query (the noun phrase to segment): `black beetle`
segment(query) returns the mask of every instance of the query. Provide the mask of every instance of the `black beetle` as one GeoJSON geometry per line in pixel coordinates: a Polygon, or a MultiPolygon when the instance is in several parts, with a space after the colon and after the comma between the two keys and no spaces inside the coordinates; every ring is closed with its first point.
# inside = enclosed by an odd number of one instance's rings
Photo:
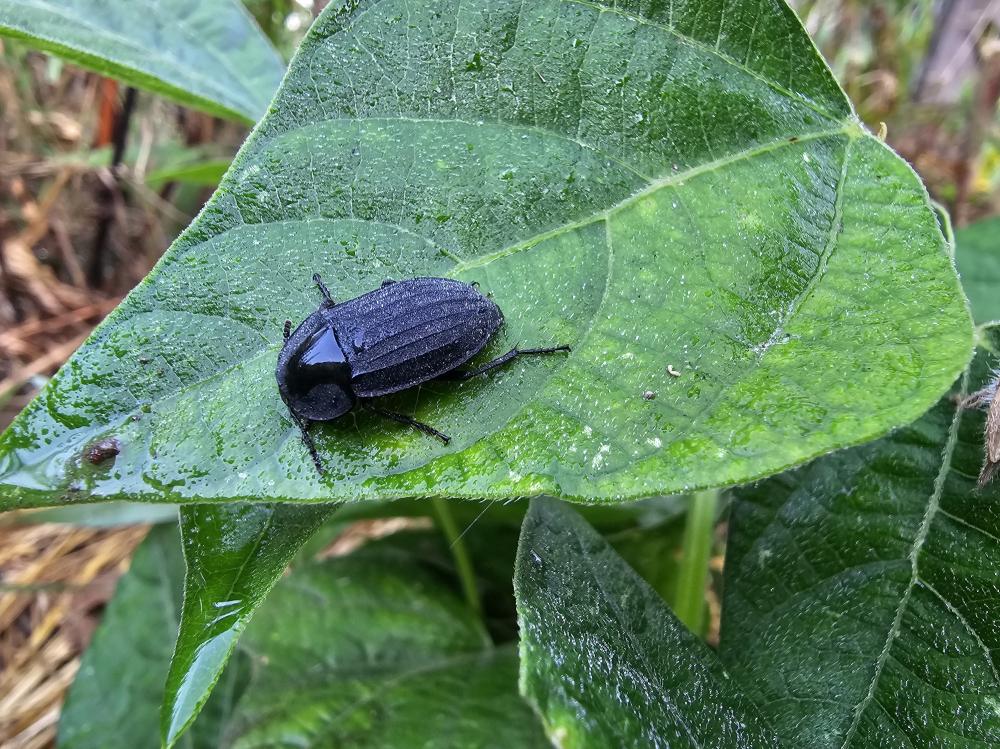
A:
{"type": "Polygon", "coordinates": [[[475,377],[523,355],[571,351],[567,345],[546,348],[514,349],[474,369],[457,369],[482,350],[499,329],[504,317],[496,304],[471,285],[455,280],[432,277],[383,282],[379,289],[342,303],[335,303],[318,273],[312,277],[324,298],[317,309],[291,333],[291,320],[284,323],[284,344],[277,360],[276,377],[280,394],[300,430],[318,471],[324,471],[308,428],[312,422],[330,421],[351,411],[358,404],[382,416],[414,427],[447,443],[451,439],[439,431],[408,416],[374,406],[369,399],[398,392],[436,378],[461,380],[475,377]]]}

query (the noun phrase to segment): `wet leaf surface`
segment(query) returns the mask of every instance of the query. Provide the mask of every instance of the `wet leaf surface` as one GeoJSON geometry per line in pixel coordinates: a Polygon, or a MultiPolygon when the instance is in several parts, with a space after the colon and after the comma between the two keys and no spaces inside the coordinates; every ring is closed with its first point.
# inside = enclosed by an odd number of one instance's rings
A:
{"type": "Polygon", "coordinates": [[[167,746],[172,746],[206,703],[248,622],[300,547],[335,510],[333,505],[311,505],[231,504],[219,506],[198,505],[181,508],[181,531],[187,568],[184,580],[184,603],[161,711],[161,732],[167,746]]]}
{"type": "Polygon", "coordinates": [[[0,34],[19,38],[36,47],[113,78],[166,96],[183,104],[221,116],[254,122],[264,114],[285,70],[281,58],[238,0],[132,0],[112,3],[107,0],[0,0],[0,34]]]}
{"type": "MultiPolygon", "coordinates": [[[[871,445],[833,454],[811,465],[738,492],[730,525],[720,654],[788,745],[822,748],[1000,746],[1000,677],[997,666],[1000,643],[1000,489],[996,484],[977,492],[976,479],[983,457],[983,411],[958,410],[954,398],[947,396],[920,420],[871,445]]],[[[982,350],[960,387],[967,392],[979,388],[998,359],[982,350]]],[[[1000,351],[1000,331],[994,327],[988,336],[995,351],[1000,351]]]]}
{"type": "Polygon", "coordinates": [[[303,43],[271,109],[242,149],[205,211],[0,440],[0,508],[88,501],[324,500],[425,496],[499,498],[542,494],[607,501],[741,482],[773,473],[838,447],[866,441],[921,415],[950,384],[971,355],[971,326],[954,271],[925,192],[910,168],[862,129],[793,13],[778,0],[608,4],[563,0],[533,3],[372,1],[324,11],[303,43]],[[377,287],[383,279],[437,274],[477,283],[502,307],[507,323],[482,357],[523,345],[572,344],[571,356],[532,359],[466,383],[431,383],[385,402],[453,435],[450,446],[370,414],[354,414],[314,430],[328,473],[319,478],[277,393],[273,375],[285,318],[300,320],[318,305],[310,277],[318,270],[341,301],[377,287]],[[110,437],[122,447],[112,465],[92,466],[79,459],[86,445],[110,437]]]}
{"type": "Polygon", "coordinates": [[[566,748],[635,746],[680,747],[778,747],[777,740],[751,701],[741,693],[711,650],[680,623],[656,592],[645,583],[578,514],[552,499],[534,501],[523,526],[515,577],[521,635],[521,690],[539,712],[555,745],[566,748]]]}

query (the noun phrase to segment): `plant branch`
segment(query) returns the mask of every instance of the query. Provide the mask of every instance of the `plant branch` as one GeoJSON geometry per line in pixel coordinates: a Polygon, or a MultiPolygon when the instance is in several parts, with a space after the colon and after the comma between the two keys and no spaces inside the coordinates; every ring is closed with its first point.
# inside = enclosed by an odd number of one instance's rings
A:
{"type": "Polygon", "coordinates": [[[449,548],[454,560],[464,595],[468,604],[478,617],[482,615],[481,604],[475,574],[470,555],[446,500],[439,498],[435,498],[431,500],[439,527],[449,544],[449,548]]]}

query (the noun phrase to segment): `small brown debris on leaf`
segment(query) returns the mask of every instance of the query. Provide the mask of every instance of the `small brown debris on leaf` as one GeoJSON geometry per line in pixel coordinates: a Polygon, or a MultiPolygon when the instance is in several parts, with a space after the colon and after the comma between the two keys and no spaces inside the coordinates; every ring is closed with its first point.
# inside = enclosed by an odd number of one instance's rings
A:
{"type": "Polygon", "coordinates": [[[116,438],[107,438],[89,445],[85,451],[84,456],[87,461],[94,465],[98,465],[117,456],[120,452],[120,444],[116,438]]]}

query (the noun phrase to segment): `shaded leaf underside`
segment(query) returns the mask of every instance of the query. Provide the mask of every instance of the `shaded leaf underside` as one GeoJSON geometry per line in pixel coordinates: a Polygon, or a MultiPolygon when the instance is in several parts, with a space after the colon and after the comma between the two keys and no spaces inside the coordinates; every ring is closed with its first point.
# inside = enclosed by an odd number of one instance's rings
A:
{"type": "Polygon", "coordinates": [[[256,659],[255,679],[239,707],[231,732],[235,749],[258,747],[403,747],[426,746],[471,747],[547,747],[541,725],[517,693],[517,656],[511,647],[494,648],[473,613],[414,557],[399,549],[383,548],[303,567],[279,583],[246,632],[243,643],[256,659]]]}
{"type": "Polygon", "coordinates": [[[604,6],[568,0],[522,5],[506,2],[407,3],[384,0],[322,15],[304,41],[272,109],[240,153],[216,195],[151,275],[107,321],[0,443],[0,470],[7,506],[57,503],[80,497],[182,501],[193,499],[329,499],[426,495],[497,497],[549,493],[584,500],[622,498],[746,481],[913,420],[947,387],[966,359],[971,343],[968,315],[925,194],[910,169],[855,124],[846,102],[790,10],[774,2],[604,6]],[[284,318],[302,319],[318,302],[308,278],[320,270],[338,299],[351,298],[390,277],[444,275],[479,283],[501,306],[507,323],[484,357],[520,344],[570,343],[574,351],[566,360],[533,360],[463,385],[430,383],[389,403],[454,436],[448,446],[359,414],[315,431],[329,475],[319,480],[277,395],[272,375],[284,318]],[[82,466],[77,456],[88,442],[109,433],[124,446],[113,467],[82,466]]]}

